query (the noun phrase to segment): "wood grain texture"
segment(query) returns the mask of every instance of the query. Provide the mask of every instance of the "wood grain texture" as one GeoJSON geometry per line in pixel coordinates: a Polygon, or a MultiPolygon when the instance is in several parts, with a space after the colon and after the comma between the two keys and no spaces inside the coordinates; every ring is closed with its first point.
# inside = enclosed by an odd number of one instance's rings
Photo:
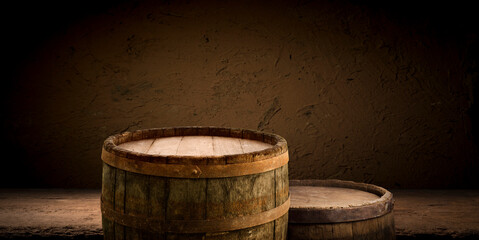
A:
{"type": "Polygon", "coordinates": [[[169,189],[167,201],[167,208],[166,219],[171,220],[197,220],[206,218],[206,179],[168,179],[168,189],[169,189]]]}
{"type": "MultiPolygon", "coordinates": [[[[115,169],[104,163],[103,162],[102,181],[102,191],[101,195],[102,197],[102,201],[111,206],[114,206],[115,191],[115,187],[116,169],[115,169]]],[[[115,223],[111,220],[107,218],[102,218],[102,223],[105,240],[115,239],[115,223]]]]}
{"type": "Polygon", "coordinates": [[[340,239],[349,240],[363,239],[368,240],[390,240],[396,238],[394,230],[394,221],[392,212],[380,217],[362,221],[330,224],[303,224],[289,223],[288,228],[288,239],[293,240],[307,240],[305,239],[314,240],[336,240],[340,239]]]}
{"type": "MultiPolygon", "coordinates": [[[[105,142],[102,158],[105,162],[103,176],[104,189],[101,194],[107,199],[102,207],[112,209],[102,209],[106,238],[113,239],[261,239],[285,239],[287,230],[287,212],[289,208],[288,157],[286,142],[279,137],[258,132],[223,128],[193,128],[169,128],[137,131],[114,136],[105,142]],[[261,166],[266,164],[272,166],[256,172],[238,175],[231,174],[226,168],[223,172],[224,176],[199,178],[194,175],[182,178],[153,175],[146,172],[133,172],[108,165],[109,161],[116,163],[120,161],[131,163],[133,169],[149,166],[178,167],[187,171],[200,171],[208,167],[219,171],[228,165],[228,159],[232,167],[261,166]],[[157,162],[156,155],[168,155],[165,162],[157,162]],[[263,142],[264,136],[268,136],[268,143],[263,142]],[[251,219],[246,222],[240,219],[251,219]]],[[[240,171],[250,171],[244,168],[240,171]]]]}
{"type": "MultiPolygon", "coordinates": [[[[125,210],[125,214],[136,215],[140,215],[147,216],[148,214],[149,189],[149,185],[148,176],[129,172],[125,172],[125,201],[124,206],[125,210]]],[[[138,240],[143,239],[142,233],[143,231],[137,228],[129,227],[125,227],[125,239],[138,240]]]]}
{"type": "Polygon", "coordinates": [[[149,150],[145,152],[151,154],[166,155],[175,155],[177,152],[179,144],[181,141],[183,137],[167,137],[165,138],[156,138],[149,149],[149,150]]]}
{"type": "Polygon", "coordinates": [[[386,190],[373,185],[346,181],[334,180],[308,180],[302,181],[293,180],[291,183],[291,200],[294,201],[290,210],[290,220],[288,224],[288,238],[301,240],[304,239],[360,239],[395,239],[394,223],[392,205],[387,205],[393,202],[392,195],[386,190]],[[362,214],[359,220],[346,220],[357,218],[356,214],[362,214]],[[367,209],[375,209],[377,206],[380,210],[371,212],[367,209]],[[338,221],[343,218],[345,221],[338,221]],[[349,200],[350,205],[346,204],[349,200]],[[299,195],[297,198],[293,195],[299,195]],[[388,211],[387,207],[391,207],[388,211]]]}
{"type": "Polygon", "coordinates": [[[290,189],[293,203],[292,207],[343,207],[360,206],[371,202],[379,199],[379,197],[375,194],[355,189],[348,188],[330,187],[301,186],[300,186],[296,186],[290,189]]]}
{"type": "MultiPolygon", "coordinates": [[[[168,189],[167,187],[168,181],[166,178],[153,176],[148,176],[148,183],[147,185],[149,189],[149,195],[148,202],[144,203],[147,207],[148,211],[147,217],[156,217],[160,219],[166,219],[166,214],[167,198],[166,194],[168,189]]],[[[164,232],[153,231],[146,227],[144,227],[142,232],[146,240],[147,239],[164,239],[166,235],[164,232]]]]}
{"type": "Polygon", "coordinates": [[[245,153],[240,140],[239,138],[235,138],[223,137],[214,136],[212,137],[213,141],[214,153],[218,155],[227,155],[240,154],[245,153]]]}
{"type": "Polygon", "coordinates": [[[394,200],[392,194],[384,188],[370,184],[360,183],[330,179],[326,180],[290,180],[292,193],[297,193],[299,198],[293,197],[294,200],[300,200],[297,202],[293,202],[289,214],[289,221],[296,223],[333,223],[350,222],[370,219],[384,215],[392,211],[394,206],[394,200]],[[358,199],[352,199],[349,205],[347,193],[358,196],[358,199]],[[314,190],[310,190],[310,187],[325,191],[324,195],[314,190]],[[333,192],[339,190],[339,195],[333,192]]]}
{"type": "MultiPolygon", "coordinates": [[[[116,211],[121,213],[125,213],[125,183],[126,177],[125,179],[126,172],[122,170],[116,169],[115,188],[114,209],[116,211]]],[[[115,231],[115,239],[120,240],[126,240],[125,233],[125,226],[121,225],[116,222],[114,227],[115,231]]]]}
{"type": "Polygon", "coordinates": [[[271,147],[272,145],[261,141],[228,137],[214,136],[176,136],[172,137],[166,137],[151,139],[144,139],[126,142],[118,145],[119,147],[133,152],[151,154],[167,155],[190,156],[218,156],[238,154],[248,153],[263,150],[271,147]]]}
{"type": "MultiPolygon", "coordinates": [[[[289,181],[288,174],[289,172],[288,165],[285,165],[275,170],[275,206],[278,206],[284,203],[289,197],[289,181]]],[[[282,240],[287,240],[287,229],[282,226],[287,225],[288,221],[288,213],[280,218],[276,219],[274,223],[274,233],[275,239],[282,240]]]]}
{"type": "Polygon", "coordinates": [[[162,162],[165,156],[178,162],[182,160],[188,160],[192,157],[201,157],[207,160],[215,159],[228,156],[228,160],[238,163],[243,162],[249,162],[252,156],[254,161],[264,160],[266,158],[281,154],[287,151],[287,143],[285,139],[280,136],[273,134],[244,129],[235,129],[212,127],[180,127],[176,128],[159,128],[140,130],[114,135],[107,138],[104,143],[103,150],[117,156],[127,157],[136,160],[150,162],[162,162]],[[178,151],[185,151],[185,155],[178,155],[178,151]],[[204,156],[204,151],[212,151],[204,156]],[[219,144],[217,150],[214,144],[219,144]],[[234,142],[239,141],[241,146],[234,142]],[[191,144],[181,143],[184,141],[191,144]],[[185,158],[185,156],[190,156],[190,158],[185,158]]]}
{"type": "Polygon", "coordinates": [[[288,228],[283,226],[287,226],[288,224],[288,214],[286,214],[281,217],[275,220],[274,223],[274,239],[277,240],[286,240],[287,238],[287,232],[288,228]]]}
{"type": "MultiPolygon", "coordinates": [[[[116,171],[115,182],[115,197],[114,201],[115,211],[126,215],[145,216],[153,216],[158,219],[171,220],[194,220],[228,218],[240,217],[275,209],[277,200],[283,195],[275,192],[277,188],[284,192],[287,185],[280,187],[274,184],[279,175],[272,171],[266,172],[261,174],[245,176],[235,178],[207,179],[170,179],[127,172],[107,166],[104,176],[108,176],[108,171],[116,171]]],[[[214,234],[207,232],[201,234],[191,233],[172,232],[159,232],[146,224],[139,222],[136,228],[125,224],[120,220],[112,224],[110,220],[103,216],[106,238],[113,239],[152,239],[160,236],[169,239],[187,239],[199,237],[208,237],[205,239],[244,239],[245,236],[252,239],[258,238],[265,239],[285,239],[287,228],[287,213],[277,219],[257,226],[214,234]]],[[[286,173],[285,168],[277,170],[281,173],[286,173]]],[[[105,187],[104,192],[109,188],[105,187]]]]}
{"type": "Polygon", "coordinates": [[[102,152],[102,160],[106,163],[116,168],[132,172],[149,175],[177,178],[220,178],[241,176],[255,174],[276,169],[287,164],[289,160],[288,152],[281,153],[280,155],[273,156],[261,155],[262,160],[254,161],[256,155],[232,155],[232,159],[228,156],[215,158],[182,156],[182,157],[177,156],[170,158],[168,155],[164,162],[148,161],[141,161],[130,158],[129,153],[125,152],[123,156],[119,156],[104,150],[102,152]],[[240,162],[236,162],[238,159],[240,162]]]}

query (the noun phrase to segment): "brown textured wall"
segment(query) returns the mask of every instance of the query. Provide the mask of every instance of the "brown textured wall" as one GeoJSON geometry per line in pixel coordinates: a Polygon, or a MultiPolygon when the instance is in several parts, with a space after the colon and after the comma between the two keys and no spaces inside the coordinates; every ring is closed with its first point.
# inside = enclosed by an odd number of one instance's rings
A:
{"type": "Polygon", "coordinates": [[[45,33],[31,46],[26,46],[10,74],[9,91],[3,98],[7,116],[3,121],[7,148],[16,152],[12,161],[5,158],[6,167],[2,169],[2,186],[99,187],[101,182],[100,153],[102,142],[107,136],[128,130],[154,127],[192,125],[211,125],[264,130],[282,135],[289,142],[290,160],[290,179],[337,178],[373,183],[386,187],[478,187],[478,160],[472,137],[471,107],[473,103],[473,84],[477,75],[467,54],[478,35],[457,28],[462,22],[453,22],[443,28],[440,15],[430,18],[406,7],[386,6],[338,1],[303,2],[299,1],[226,1],[158,2],[134,1],[97,7],[94,11],[68,18],[68,11],[52,21],[58,28],[44,26],[48,34],[37,29],[35,33],[45,33]]]}

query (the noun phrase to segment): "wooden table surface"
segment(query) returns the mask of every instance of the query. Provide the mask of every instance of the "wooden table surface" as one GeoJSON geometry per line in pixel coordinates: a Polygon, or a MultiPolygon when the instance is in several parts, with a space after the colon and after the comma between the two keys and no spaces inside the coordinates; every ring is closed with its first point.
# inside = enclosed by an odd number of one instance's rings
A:
{"type": "MultiPolygon", "coordinates": [[[[42,239],[46,238],[63,239],[102,239],[100,204],[100,189],[0,189],[0,239],[42,239]]],[[[479,239],[479,190],[390,190],[393,194],[396,201],[394,209],[396,232],[399,239],[479,239]]]]}

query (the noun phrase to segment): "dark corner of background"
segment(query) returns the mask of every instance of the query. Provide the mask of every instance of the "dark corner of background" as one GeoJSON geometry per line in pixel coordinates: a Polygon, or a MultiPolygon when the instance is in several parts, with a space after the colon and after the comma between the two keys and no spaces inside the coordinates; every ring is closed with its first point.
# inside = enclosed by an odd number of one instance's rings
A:
{"type": "MultiPolygon", "coordinates": [[[[4,74],[3,89],[5,90],[1,100],[4,114],[1,120],[2,129],[4,133],[1,144],[4,154],[1,159],[0,176],[0,188],[47,187],[41,176],[46,174],[39,174],[27,159],[35,157],[27,150],[28,146],[19,143],[15,135],[23,129],[11,119],[12,114],[17,114],[11,96],[15,94],[19,84],[18,76],[26,62],[31,61],[36,51],[53,36],[66,31],[72,25],[86,17],[106,12],[111,8],[128,1],[124,0],[108,0],[102,1],[86,0],[60,1],[62,0],[42,1],[27,0],[25,1],[9,1],[2,3],[2,10],[0,16],[0,27],[2,34],[0,40],[3,47],[2,52],[4,74]]],[[[32,139],[36,136],[27,136],[32,139]]]]}

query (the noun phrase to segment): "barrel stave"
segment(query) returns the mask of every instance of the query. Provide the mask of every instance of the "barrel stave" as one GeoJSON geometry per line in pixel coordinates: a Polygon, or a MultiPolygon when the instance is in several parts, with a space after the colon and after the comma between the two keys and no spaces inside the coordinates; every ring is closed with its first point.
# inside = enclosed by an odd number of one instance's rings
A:
{"type": "Polygon", "coordinates": [[[194,220],[205,219],[206,215],[206,179],[177,179],[172,178],[168,180],[167,201],[166,220],[194,220]]]}
{"type": "MultiPolygon", "coordinates": [[[[131,172],[125,172],[125,192],[124,194],[125,200],[124,204],[125,214],[133,215],[146,216],[148,215],[148,211],[149,192],[150,190],[149,185],[148,176],[131,172]]],[[[126,226],[124,232],[125,230],[125,238],[130,240],[137,240],[142,239],[143,231],[142,229],[126,226]]]]}
{"type": "MultiPolygon", "coordinates": [[[[279,206],[285,202],[286,202],[289,197],[289,187],[288,168],[288,164],[274,170],[275,174],[275,207],[279,206]]],[[[274,228],[275,234],[274,232],[275,239],[280,240],[285,240],[287,237],[287,228],[286,228],[288,220],[288,214],[286,214],[279,218],[274,221],[274,228]]]]}
{"type": "Polygon", "coordinates": [[[288,213],[287,213],[275,220],[274,221],[274,239],[277,240],[286,240],[287,238],[287,232],[288,228],[286,227],[288,224],[288,213]]]}
{"type": "MultiPolygon", "coordinates": [[[[125,177],[126,173],[124,170],[116,169],[115,180],[115,185],[114,189],[115,191],[114,206],[113,206],[115,211],[122,213],[124,213],[125,207],[125,177]]],[[[114,228],[115,230],[115,238],[118,240],[128,239],[126,237],[125,230],[125,226],[116,223],[114,228]]]]}
{"type": "MultiPolygon", "coordinates": [[[[114,187],[115,181],[116,169],[111,167],[105,163],[103,163],[102,178],[102,201],[109,205],[109,206],[113,206],[114,202],[114,187]]],[[[115,239],[115,234],[114,225],[115,223],[108,218],[102,217],[102,223],[105,240],[115,239]]]]}
{"type": "MultiPolygon", "coordinates": [[[[128,172],[104,164],[103,200],[105,204],[114,206],[114,210],[129,215],[150,216],[160,219],[164,218],[166,212],[166,220],[183,220],[229,218],[263,212],[283,203],[288,199],[281,192],[287,192],[287,181],[281,178],[288,174],[287,165],[269,172],[232,178],[208,179],[171,179],[128,172]]],[[[140,228],[124,225],[118,222],[114,223],[107,218],[103,218],[105,235],[114,239],[147,239],[165,236],[169,239],[194,239],[201,236],[207,239],[220,239],[224,238],[233,239],[253,239],[257,238],[274,239],[285,239],[287,218],[287,214],[271,222],[249,228],[225,232],[221,234],[167,233],[159,232],[155,229],[150,229],[147,225],[140,228]]]]}

